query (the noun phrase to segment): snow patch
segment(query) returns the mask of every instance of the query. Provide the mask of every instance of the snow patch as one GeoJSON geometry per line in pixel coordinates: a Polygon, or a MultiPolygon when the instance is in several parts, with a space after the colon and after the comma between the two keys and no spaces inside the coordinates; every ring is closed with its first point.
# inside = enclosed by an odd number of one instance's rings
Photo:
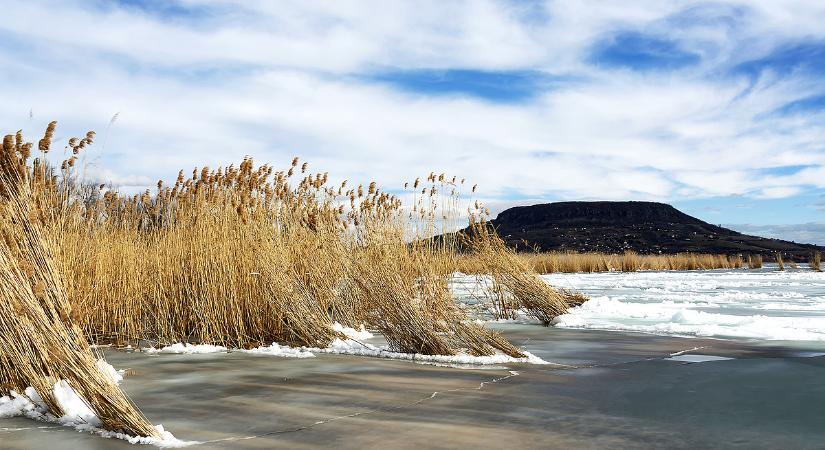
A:
{"type": "Polygon", "coordinates": [[[205,345],[197,345],[178,343],[158,349],[152,348],[142,349],[143,352],[151,354],[198,354],[235,352],[297,358],[312,358],[317,353],[338,354],[373,357],[431,363],[437,363],[452,367],[490,365],[509,363],[551,364],[528,352],[524,352],[527,356],[523,358],[514,358],[499,352],[489,356],[475,356],[464,353],[460,353],[456,355],[429,355],[395,352],[362,341],[376,337],[361,324],[360,329],[351,328],[335,322],[332,329],[344,335],[347,339],[336,338],[327,348],[307,347],[296,348],[273,343],[269,346],[246,350],[242,349],[231,350],[221,346],[205,345]]]}
{"type": "Polygon", "coordinates": [[[524,358],[514,358],[502,353],[486,356],[475,356],[462,353],[455,355],[430,355],[395,352],[383,349],[371,344],[360,342],[350,339],[345,340],[335,339],[328,348],[304,348],[312,352],[323,353],[353,355],[393,359],[404,360],[434,362],[448,364],[492,364],[515,363],[551,364],[528,352],[523,352],[528,356],[524,358]]]}
{"type": "MultiPolygon", "coordinates": [[[[0,397],[0,419],[14,417],[25,417],[44,422],[57,424],[73,428],[79,431],[92,433],[107,438],[121,439],[133,444],[149,444],[164,448],[179,448],[199,443],[192,441],[183,441],[176,438],[161,425],[154,425],[161,438],[136,437],[99,428],[101,424],[100,420],[92,411],[88,405],[74,390],[66,380],[59,380],[53,388],[54,397],[65,414],[61,417],[57,417],[48,412],[48,408],[40,395],[31,387],[26,388],[23,395],[13,391],[7,396],[0,397]]],[[[98,363],[98,367],[105,375],[112,376],[114,380],[122,380],[122,375],[110,365],[101,359],[98,363]]]]}
{"type": "Polygon", "coordinates": [[[739,271],[658,272],[575,274],[558,274],[546,275],[541,278],[554,286],[583,291],[592,299],[556,318],[554,324],[558,327],[641,332],[654,334],[737,339],[799,341],[825,341],[825,274],[813,272],[739,271]]]}
{"type": "Polygon", "coordinates": [[[360,340],[364,340],[369,339],[374,337],[374,335],[365,329],[364,324],[360,325],[360,331],[349,327],[346,327],[337,322],[332,325],[334,330],[343,334],[347,337],[351,339],[360,340]]]}
{"type": "Polygon", "coordinates": [[[174,344],[157,349],[151,347],[141,349],[142,352],[150,354],[199,354],[224,353],[228,351],[227,347],[204,344],[174,343],[174,344]]]}
{"type": "Polygon", "coordinates": [[[231,350],[226,347],[206,344],[200,344],[196,345],[184,343],[176,343],[159,349],[153,348],[147,348],[141,349],[142,352],[150,354],[203,354],[226,353],[235,352],[273,356],[285,357],[304,358],[315,357],[312,353],[299,348],[294,348],[273,343],[269,346],[260,347],[247,350],[245,349],[235,349],[231,350]]]}
{"type": "Polygon", "coordinates": [[[248,350],[241,349],[236,351],[244,353],[283,357],[304,358],[311,358],[316,356],[311,352],[301,348],[295,348],[283,345],[279,345],[278,343],[273,343],[267,347],[260,347],[248,350]]]}
{"type": "Polygon", "coordinates": [[[120,384],[124,378],[125,374],[125,370],[117,370],[111,365],[101,358],[102,359],[98,359],[97,364],[98,369],[104,374],[109,376],[116,384],[120,384]]]}

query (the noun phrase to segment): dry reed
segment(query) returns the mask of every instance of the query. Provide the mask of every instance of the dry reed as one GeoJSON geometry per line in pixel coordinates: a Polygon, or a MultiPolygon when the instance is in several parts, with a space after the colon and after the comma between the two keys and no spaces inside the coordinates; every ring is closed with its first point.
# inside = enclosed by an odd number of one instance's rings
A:
{"type": "MultiPolygon", "coordinates": [[[[60,244],[57,253],[65,274],[64,285],[79,325],[92,342],[120,345],[165,345],[178,342],[205,343],[244,348],[276,342],[297,346],[325,347],[340,334],[333,330],[334,321],[353,328],[363,325],[380,330],[395,351],[450,355],[461,351],[485,356],[499,351],[518,358],[524,354],[500,336],[471,322],[453,300],[446,280],[457,268],[456,241],[428,238],[455,226],[462,179],[434,174],[409,186],[415,196],[411,210],[402,208],[401,199],[380,190],[375,183],[357,186],[331,185],[326,173],[310,173],[308,165],[295,158],[287,169],[279,171],[246,158],[238,167],[194,169],[190,176],[181,171],[173,184],[158,182],[157,189],[130,196],[77,180],[75,163],[94,136],[90,134],[82,140],[70,140],[71,156],[56,169],[45,163],[45,153],[27,164],[29,156],[20,158],[35,200],[34,210],[44,225],[44,232],[60,244]]],[[[507,272],[507,283],[524,304],[535,310],[549,307],[530,297],[550,298],[558,294],[513,258],[513,267],[493,266],[507,272]]],[[[542,313],[546,319],[565,311],[570,303],[554,305],[542,313]]],[[[572,303],[583,301],[571,295],[572,303]]]]}
{"type": "Polygon", "coordinates": [[[775,260],[779,271],[784,271],[785,267],[783,257],[781,253],[776,251],[775,256],[775,260]]]}
{"type": "Polygon", "coordinates": [[[748,260],[748,265],[749,269],[761,269],[763,266],[763,259],[762,255],[749,255],[748,260]]]}
{"type": "Polygon", "coordinates": [[[813,251],[811,254],[809,264],[812,270],[819,272],[821,272],[822,271],[821,266],[821,253],[818,251],[813,251]]]}
{"type": "MultiPolygon", "coordinates": [[[[552,252],[542,253],[520,253],[516,256],[525,264],[535,272],[544,274],[555,273],[572,273],[621,271],[632,272],[640,270],[692,270],[737,269],[744,267],[744,262],[741,256],[735,255],[731,256],[706,254],[684,253],[669,255],[641,255],[630,251],[620,255],[597,253],[552,252]]],[[[471,254],[463,256],[459,262],[460,270],[465,273],[484,273],[485,269],[484,265],[471,254]]],[[[754,264],[754,257],[749,257],[749,264],[754,264]]]]}
{"type": "Polygon", "coordinates": [[[476,213],[471,215],[471,226],[469,232],[463,238],[465,247],[469,249],[469,258],[474,261],[478,273],[489,275],[493,282],[486,287],[486,296],[492,299],[491,310],[497,318],[514,318],[516,310],[522,310],[546,326],[550,324],[556,316],[563,314],[571,307],[577,306],[587,300],[585,296],[555,289],[539,278],[533,268],[512,249],[507,247],[494,231],[488,225],[484,217],[476,213]]]}
{"type": "MultiPolygon", "coordinates": [[[[30,179],[24,163],[31,144],[22,144],[19,132],[14,145],[7,136],[0,157],[0,269],[0,395],[24,392],[28,386],[36,391],[52,415],[59,418],[65,414],[54,392],[56,384],[65,381],[97,416],[105,429],[134,436],[158,437],[158,432],[109,376],[98,368],[98,358],[90,350],[85,336],[76,324],[77,311],[72,309],[66,296],[60,271],[53,256],[56,240],[42,231],[42,220],[31,198],[30,179]]],[[[54,128],[51,124],[38,148],[46,152],[54,128]]]]}

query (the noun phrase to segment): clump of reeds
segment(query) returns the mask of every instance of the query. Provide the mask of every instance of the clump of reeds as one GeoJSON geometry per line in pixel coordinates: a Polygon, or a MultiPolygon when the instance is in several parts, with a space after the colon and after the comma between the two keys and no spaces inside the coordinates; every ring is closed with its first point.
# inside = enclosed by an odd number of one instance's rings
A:
{"type": "Polygon", "coordinates": [[[813,251],[810,256],[810,260],[809,262],[811,269],[815,271],[820,272],[822,271],[821,266],[821,253],[818,251],[813,251]]]}
{"type": "Polygon", "coordinates": [[[763,266],[763,259],[762,255],[757,254],[759,255],[749,255],[748,258],[748,265],[749,269],[761,269],[763,266]]]}
{"type": "Polygon", "coordinates": [[[627,250],[622,256],[620,263],[621,271],[626,272],[633,272],[638,271],[641,266],[641,262],[639,258],[637,253],[631,250],[627,250]]]}
{"type": "MultiPolygon", "coordinates": [[[[40,396],[51,414],[60,418],[64,413],[54,391],[56,383],[65,381],[97,416],[105,429],[140,437],[158,437],[158,432],[108,375],[101,372],[83,333],[76,324],[77,311],[72,309],[65,294],[61,272],[54,259],[54,241],[42,232],[42,225],[30,187],[36,180],[31,178],[24,164],[32,144],[24,144],[19,132],[16,137],[6,136],[0,158],[0,299],[0,395],[23,392],[31,386],[40,396]]],[[[40,151],[47,152],[55,126],[51,123],[39,145],[40,151]]]]}
{"type": "Polygon", "coordinates": [[[548,252],[542,253],[534,252],[532,253],[522,253],[518,255],[537,273],[564,273],[587,272],[604,272],[621,269],[616,256],[607,254],[590,252],[586,253],[566,252],[548,252]]]}
{"type": "Polygon", "coordinates": [[[475,216],[471,214],[471,225],[468,235],[464,237],[465,243],[473,258],[477,259],[483,268],[482,273],[489,274],[493,282],[487,293],[492,299],[492,309],[497,318],[512,318],[516,309],[523,310],[546,326],[553,322],[554,318],[567,312],[571,307],[579,305],[588,299],[584,295],[555,289],[539,278],[530,266],[522,260],[514,250],[507,247],[498,235],[490,227],[483,216],[475,216]]]}
{"type": "Polygon", "coordinates": [[[779,271],[784,271],[785,269],[783,257],[781,253],[782,252],[776,252],[775,255],[775,260],[779,271]]]}

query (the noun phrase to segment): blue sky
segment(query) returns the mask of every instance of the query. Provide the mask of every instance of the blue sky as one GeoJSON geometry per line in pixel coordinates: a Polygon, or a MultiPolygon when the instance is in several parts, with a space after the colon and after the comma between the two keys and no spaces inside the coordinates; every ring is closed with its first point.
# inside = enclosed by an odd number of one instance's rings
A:
{"type": "Polygon", "coordinates": [[[512,205],[561,200],[648,200],[668,202],[707,221],[747,231],[825,244],[825,29],[825,3],[818,1],[505,1],[365,1],[95,0],[7,0],[0,26],[0,117],[7,133],[21,128],[34,138],[52,118],[60,121],[58,136],[65,138],[94,128],[100,137],[85,161],[86,175],[134,192],[175,176],[179,168],[225,165],[251,155],[261,162],[285,165],[295,154],[338,179],[375,181],[391,190],[431,170],[456,174],[479,184],[481,198],[498,211],[512,205]]]}

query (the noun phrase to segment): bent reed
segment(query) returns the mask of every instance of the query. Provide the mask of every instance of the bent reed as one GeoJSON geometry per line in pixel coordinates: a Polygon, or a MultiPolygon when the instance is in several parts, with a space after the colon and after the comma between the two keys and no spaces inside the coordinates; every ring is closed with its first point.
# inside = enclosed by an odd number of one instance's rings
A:
{"type": "MultiPolygon", "coordinates": [[[[75,319],[79,311],[73,309],[67,297],[61,270],[54,255],[59,246],[55,235],[45,228],[31,187],[44,181],[32,177],[33,172],[24,166],[32,144],[23,142],[19,132],[16,137],[6,136],[0,155],[0,279],[0,396],[15,395],[35,400],[27,389],[34,389],[53,416],[59,418],[65,414],[56,391],[57,383],[67,383],[96,415],[105,429],[138,437],[160,437],[158,432],[109,375],[102,372],[98,365],[100,357],[92,353],[83,332],[75,319]]],[[[50,125],[45,136],[38,145],[42,152],[48,152],[54,125],[50,125]]]]}

